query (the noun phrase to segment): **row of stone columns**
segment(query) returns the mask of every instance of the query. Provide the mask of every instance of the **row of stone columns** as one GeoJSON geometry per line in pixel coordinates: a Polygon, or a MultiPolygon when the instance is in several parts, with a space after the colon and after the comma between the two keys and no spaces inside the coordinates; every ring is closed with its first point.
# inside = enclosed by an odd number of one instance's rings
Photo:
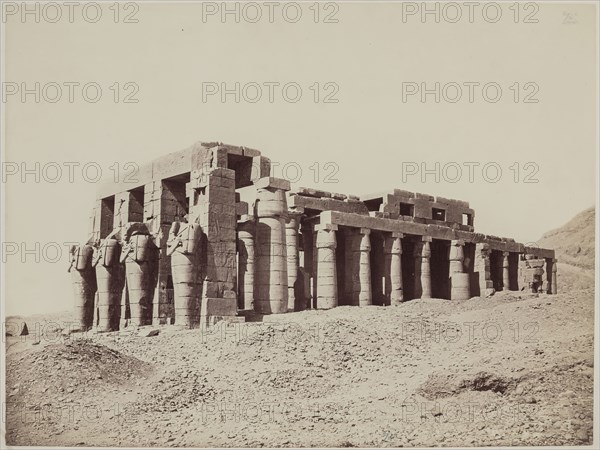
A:
{"type": "MultiPolygon", "coordinates": [[[[255,221],[250,218],[238,222],[239,278],[239,309],[250,309],[253,300],[255,310],[264,313],[284,312],[304,309],[304,299],[296,298],[300,272],[299,233],[302,211],[286,211],[281,195],[273,192],[265,196],[264,189],[258,200],[263,202],[255,221]]],[[[316,300],[312,307],[320,309],[328,309],[338,306],[340,294],[347,298],[350,305],[364,306],[373,305],[370,228],[343,228],[345,253],[343,257],[345,274],[343,286],[338,287],[337,244],[336,233],[340,232],[336,225],[324,224],[313,226],[302,224],[304,247],[304,267],[313,276],[313,292],[305,294],[316,300]]],[[[404,301],[402,269],[402,233],[386,233],[383,243],[384,271],[383,275],[385,304],[397,305],[404,301]]],[[[452,240],[450,244],[449,261],[450,299],[463,300],[471,297],[471,274],[465,268],[464,240],[452,240]]],[[[432,298],[431,257],[431,237],[423,236],[414,244],[414,293],[416,298],[432,298]]],[[[490,263],[491,248],[485,243],[477,243],[475,247],[474,271],[478,274],[480,296],[490,295],[493,291],[490,263]]],[[[510,252],[502,252],[502,290],[508,290],[510,283],[510,252]]],[[[552,286],[549,291],[556,293],[556,265],[552,269],[552,286]]]]}

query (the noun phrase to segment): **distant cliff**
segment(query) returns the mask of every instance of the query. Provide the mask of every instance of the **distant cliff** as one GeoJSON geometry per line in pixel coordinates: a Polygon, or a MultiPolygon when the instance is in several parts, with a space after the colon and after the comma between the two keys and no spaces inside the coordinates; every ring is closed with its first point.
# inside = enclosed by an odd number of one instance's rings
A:
{"type": "Polygon", "coordinates": [[[541,247],[554,248],[558,259],[559,281],[559,292],[564,288],[588,288],[594,286],[595,248],[595,208],[589,208],[578,214],[563,226],[545,233],[537,243],[541,247]]]}

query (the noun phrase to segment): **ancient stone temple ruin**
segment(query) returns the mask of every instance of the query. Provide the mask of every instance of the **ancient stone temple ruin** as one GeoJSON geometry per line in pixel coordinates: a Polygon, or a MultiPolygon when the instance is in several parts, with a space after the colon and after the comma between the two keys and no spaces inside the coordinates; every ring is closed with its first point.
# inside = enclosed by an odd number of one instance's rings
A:
{"type": "Polygon", "coordinates": [[[523,290],[553,294],[557,292],[555,251],[527,246],[509,239],[474,232],[475,214],[467,202],[396,189],[362,197],[303,188],[291,192],[289,181],[270,177],[270,160],[254,149],[214,143],[198,143],[187,149],[166,155],[139,169],[136,182],[107,183],[100,190],[90,218],[89,240],[72,248],[71,274],[75,290],[76,312],[83,330],[112,331],[131,326],[171,324],[192,328],[224,319],[237,321],[250,314],[276,314],[307,309],[328,309],[343,305],[397,305],[414,298],[461,300],[476,296],[484,297],[503,290],[523,290]]]}

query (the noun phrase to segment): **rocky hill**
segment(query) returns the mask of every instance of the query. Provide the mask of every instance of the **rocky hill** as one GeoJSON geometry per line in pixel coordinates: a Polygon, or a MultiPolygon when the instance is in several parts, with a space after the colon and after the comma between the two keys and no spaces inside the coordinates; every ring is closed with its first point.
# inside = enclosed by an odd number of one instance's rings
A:
{"type": "Polygon", "coordinates": [[[593,288],[594,284],[595,250],[595,208],[589,208],[578,214],[563,226],[545,233],[538,242],[539,247],[555,248],[559,264],[559,289],[593,288]]]}

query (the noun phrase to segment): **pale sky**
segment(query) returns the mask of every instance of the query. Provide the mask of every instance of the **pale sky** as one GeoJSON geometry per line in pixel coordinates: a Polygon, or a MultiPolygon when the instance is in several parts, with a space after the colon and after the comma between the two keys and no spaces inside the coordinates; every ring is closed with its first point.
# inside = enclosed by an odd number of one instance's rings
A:
{"type": "MultiPolygon", "coordinates": [[[[519,9],[518,24],[509,3],[502,4],[502,18],[490,24],[477,9],[470,24],[466,8],[457,23],[449,23],[456,12],[448,10],[437,24],[432,16],[406,15],[410,10],[398,3],[341,3],[320,6],[317,24],[313,2],[299,4],[303,17],[291,24],[297,10],[276,8],[270,24],[267,5],[257,2],[263,16],[254,24],[255,10],[240,10],[239,24],[231,14],[222,21],[219,12],[204,17],[201,3],[138,3],[138,11],[121,3],[117,24],[109,3],[103,5],[101,20],[90,24],[77,8],[70,24],[66,5],[61,19],[52,24],[57,11],[40,11],[40,24],[32,15],[21,17],[21,11],[5,15],[4,160],[33,168],[40,162],[40,182],[29,174],[24,184],[19,174],[7,175],[5,212],[6,314],[23,314],[64,310],[73,306],[66,248],[58,262],[52,262],[54,244],[86,239],[88,218],[98,184],[84,179],[96,177],[92,166],[85,175],[80,167],[89,162],[110,177],[118,165],[123,178],[128,161],[141,164],[199,141],[217,141],[256,148],[279,164],[271,175],[281,177],[284,164],[293,187],[310,186],[330,191],[360,195],[393,187],[468,201],[475,210],[475,231],[514,238],[523,243],[535,241],[547,230],[561,226],[580,211],[595,204],[596,118],[596,7],[591,4],[539,4],[539,11],[519,9]],[[433,176],[407,175],[402,168],[427,166],[432,170],[436,161],[449,170],[436,183],[433,176]],[[432,93],[422,103],[418,94],[402,98],[410,87],[433,89],[437,81],[446,96],[436,103],[432,93]],[[7,255],[6,244],[34,250],[37,241],[47,252],[38,263],[33,254],[7,255]],[[240,82],[240,102],[230,93],[223,102],[219,94],[202,97],[208,86],[232,89],[240,82]],[[96,104],[85,100],[80,87],[95,82],[103,91],[96,104]],[[488,97],[495,95],[494,85],[503,90],[497,103],[484,100],[481,86],[489,84],[488,97]],[[40,82],[40,103],[35,103],[35,94],[21,95],[21,88],[33,89],[40,82]],[[66,163],[79,163],[70,184],[66,163]],[[285,101],[295,96],[294,85],[303,89],[298,102],[285,101]],[[63,167],[62,177],[53,184],[56,164],[63,167]],[[463,89],[461,99],[451,104],[457,85],[463,89]],[[466,163],[477,163],[471,183],[466,163]],[[485,181],[496,176],[494,166],[503,169],[498,182],[485,181]],[[464,167],[463,175],[454,182],[456,165],[464,167]],[[62,87],[62,97],[55,104],[56,84],[62,87]],[[473,82],[474,99],[470,104],[467,87],[473,82]],[[122,23],[130,12],[139,23],[122,23]],[[128,93],[139,103],[123,103],[128,93]],[[273,102],[268,101],[269,85],[273,86],[273,102]],[[491,168],[485,175],[480,168],[489,162],[491,168]],[[73,103],[69,102],[69,82],[73,88],[73,103]],[[259,85],[263,95],[253,103],[259,85]],[[324,103],[327,96],[338,103],[324,103]],[[326,17],[338,23],[323,23],[326,17]],[[538,23],[524,23],[526,17],[538,23]]],[[[220,2],[204,6],[207,13],[220,2]]],[[[86,92],[89,98],[95,96],[93,86],[86,92]]]]}

